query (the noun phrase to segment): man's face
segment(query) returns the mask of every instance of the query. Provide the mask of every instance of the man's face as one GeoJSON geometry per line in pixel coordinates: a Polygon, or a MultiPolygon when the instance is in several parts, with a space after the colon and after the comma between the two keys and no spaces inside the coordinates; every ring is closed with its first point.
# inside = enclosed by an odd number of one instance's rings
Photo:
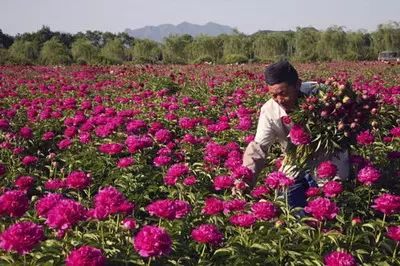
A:
{"type": "Polygon", "coordinates": [[[297,81],[296,85],[289,85],[285,82],[272,85],[269,85],[269,92],[273,99],[287,112],[292,112],[295,107],[297,99],[299,95],[299,90],[301,85],[301,81],[297,81]]]}

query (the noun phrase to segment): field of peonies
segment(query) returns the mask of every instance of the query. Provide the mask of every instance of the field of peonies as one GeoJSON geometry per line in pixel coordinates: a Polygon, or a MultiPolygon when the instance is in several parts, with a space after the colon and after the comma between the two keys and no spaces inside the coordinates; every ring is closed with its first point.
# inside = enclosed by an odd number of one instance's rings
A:
{"type": "MultiPolygon", "coordinates": [[[[372,62],[344,63],[296,64],[303,80],[312,80],[338,88],[350,88],[360,99],[356,109],[350,109],[351,99],[328,94],[321,98],[310,98],[293,120],[314,117],[317,112],[323,119],[314,119],[310,134],[297,143],[313,151],[324,132],[335,132],[335,136],[348,137],[347,145],[351,152],[352,178],[346,182],[335,179],[337,167],[328,160],[317,167],[318,187],[309,189],[306,216],[298,217],[298,210],[289,210],[283,193],[292,180],[277,170],[282,159],[279,145],[272,147],[267,159],[267,166],[259,177],[256,187],[250,191],[245,184],[253,173],[241,165],[243,150],[254,137],[260,108],[270,96],[264,81],[262,65],[213,66],[208,65],[164,66],[157,65],[98,67],[93,66],[43,67],[0,66],[0,265],[302,265],[400,265],[400,67],[372,62]]],[[[284,117],[283,122],[290,122],[291,117],[284,117]]]]}

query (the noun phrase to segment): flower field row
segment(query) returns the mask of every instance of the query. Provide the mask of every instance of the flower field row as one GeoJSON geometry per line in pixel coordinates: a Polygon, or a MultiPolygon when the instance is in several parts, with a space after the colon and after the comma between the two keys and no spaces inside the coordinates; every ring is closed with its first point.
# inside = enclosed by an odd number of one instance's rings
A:
{"type": "MultiPolygon", "coordinates": [[[[307,190],[308,202],[304,216],[298,217],[298,210],[290,210],[283,193],[293,180],[277,170],[282,159],[279,147],[273,146],[268,155],[267,164],[254,188],[249,189],[246,182],[252,178],[252,172],[242,165],[243,149],[253,140],[261,107],[269,97],[261,65],[216,66],[200,65],[177,66],[49,67],[0,67],[0,264],[49,265],[239,265],[399,265],[400,217],[400,67],[368,62],[355,63],[307,64],[297,66],[303,80],[312,80],[337,88],[351,88],[361,101],[352,103],[353,98],[326,94],[324,99],[310,98],[293,120],[318,113],[323,118],[311,129],[323,133],[335,129],[335,135],[346,137],[354,134],[354,142],[348,142],[351,155],[351,179],[346,181],[336,179],[336,166],[329,161],[319,164],[316,173],[320,187],[307,190]]],[[[290,137],[295,144],[311,143],[319,149],[316,135],[302,135],[301,130],[290,137]]]]}

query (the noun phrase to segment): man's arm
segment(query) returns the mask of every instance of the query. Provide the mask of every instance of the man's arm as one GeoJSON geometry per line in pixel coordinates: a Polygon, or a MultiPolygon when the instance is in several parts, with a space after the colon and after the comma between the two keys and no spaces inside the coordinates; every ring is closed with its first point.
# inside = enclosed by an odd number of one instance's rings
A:
{"type": "Polygon", "coordinates": [[[267,113],[268,112],[267,108],[262,108],[258,122],[257,130],[256,135],[254,141],[250,142],[246,148],[243,157],[243,165],[249,168],[254,174],[253,181],[248,185],[253,188],[257,181],[257,177],[262,170],[265,166],[265,160],[267,151],[270,146],[275,140],[275,133],[272,127],[272,121],[268,118],[267,113]]]}

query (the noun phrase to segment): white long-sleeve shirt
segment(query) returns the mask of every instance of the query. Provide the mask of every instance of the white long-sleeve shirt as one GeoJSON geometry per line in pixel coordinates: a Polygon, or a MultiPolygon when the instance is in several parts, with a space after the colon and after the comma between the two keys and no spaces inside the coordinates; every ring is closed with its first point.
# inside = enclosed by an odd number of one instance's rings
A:
{"type": "MultiPolygon", "coordinates": [[[[288,124],[283,123],[282,117],[288,116],[286,112],[277,102],[272,99],[270,99],[262,106],[259,118],[255,139],[247,147],[244,153],[243,160],[243,165],[251,169],[255,174],[255,179],[264,167],[266,155],[270,146],[278,141],[284,154],[286,153],[286,150],[290,141],[289,136],[290,129],[293,125],[292,123],[288,124]]],[[[337,176],[343,179],[347,179],[349,175],[349,158],[348,151],[346,150],[335,154],[325,155],[322,153],[315,154],[314,158],[308,161],[307,164],[306,169],[299,169],[295,166],[286,164],[285,160],[280,170],[290,177],[297,178],[301,171],[308,170],[314,171],[321,161],[322,162],[328,160],[332,161],[337,166],[338,170],[337,176]]],[[[305,94],[308,95],[312,94],[315,89],[315,82],[303,82],[300,91],[305,94]]],[[[255,184],[256,180],[254,180],[253,185],[255,184]]]]}

